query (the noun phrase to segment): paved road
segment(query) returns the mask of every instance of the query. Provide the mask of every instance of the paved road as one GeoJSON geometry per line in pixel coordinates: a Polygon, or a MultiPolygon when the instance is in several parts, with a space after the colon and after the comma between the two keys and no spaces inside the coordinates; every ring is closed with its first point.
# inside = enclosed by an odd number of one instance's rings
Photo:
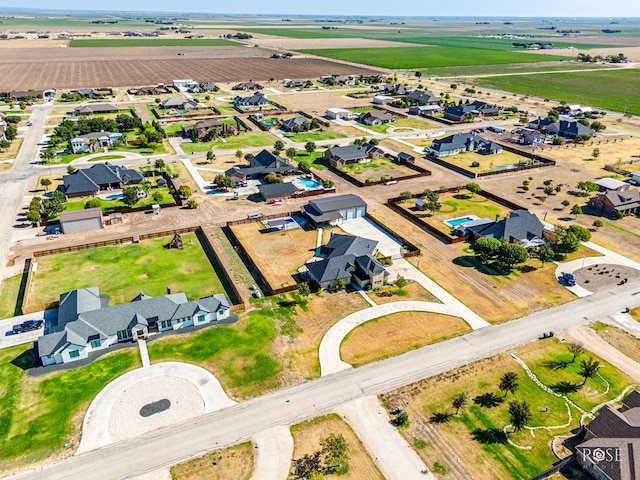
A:
{"type": "Polygon", "coordinates": [[[470,334],[355,369],[347,370],[275,392],[184,423],[76,456],[52,465],[18,475],[16,479],[46,479],[90,478],[94,480],[108,480],[130,478],[203,455],[209,451],[247,441],[256,433],[278,425],[289,425],[333,411],[346,402],[359,398],[383,393],[424,378],[435,375],[536,339],[542,331],[558,330],[588,323],[617,312],[626,306],[632,307],[640,305],[640,282],[634,282],[613,291],[598,293],[562,306],[547,310],[501,325],[476,330],[470,334]]]}

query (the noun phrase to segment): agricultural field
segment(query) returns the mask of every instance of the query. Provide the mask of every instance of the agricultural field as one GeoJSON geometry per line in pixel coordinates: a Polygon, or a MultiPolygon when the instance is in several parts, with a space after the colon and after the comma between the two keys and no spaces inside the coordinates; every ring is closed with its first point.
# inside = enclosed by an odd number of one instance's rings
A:
{"type": "Polygon", "coordinates": [[[571,61],[564,61],[560,62],[556,61],[552,61],[535,63],[520,63],[493,65],[475,65],[463,66],[441,67],[431,68],[422,72],[431,76],[455,78],[456,77],[497,76],[506,74],[527,73],[546,73],[556,71],[563,71],[578,70],[582,71],[593,70],[613,69],[618,68],[611,65],[605,65],[571,61]]]}
{"type": "Polygon", "coordinates": [[[174,46],[195,47],[199,46],[204,47],[238,46],[238,43],[227,40],[210,38],[211,39],[163,38],[144,39],[132,38],[126,39],[74,39],[69,42],[69,47],[88,48],[104,48],[127,47],[167,47],[174,46]]]}
{"type": "Polygon", "coordinates": [[[385,157],[380,157],[369,162],[347,165],[339,167],[338,169],[363,183],[365,183],[382,180],[388,180],[405,176],[418,174],[418,172],[409,168],[406,166],[393,161],[385,157]]]}
{"type": "Polygon", "coordinates": [[[531,63],[556,60],[560,61],[562,57],[557,57],[541,54],[530,54],[492,50],[469,49],[462,47],[436,46],[426,47],[368,48],[340,49],[320,49],[302,50],[302,53],[378,67],[394,69],[416,69],[470,65],[487,65],[521,63],[531,63]]]}
{"type": "Polygon", "coordinates": [[[635,114],[640,114],[640,93],[636,87],[638,79],[638,71],[631,69],[571,73],[558,73],[523,75],[495,76],[476,79],[474,83],[479,86],[514,92],[523,95],[535,96],[573,103],[580,103],[600,108],[635,114]]]}
{"type": "Polygon", "coordinates": [[[470,332],[471,328],[461,318],[433,313],[417,312],[402,312],[381,317],[363,324],[348,334],[341,344],[340,351],[342,360],[356,367],[394,356],[470,332]]]}
{"type": "Polygon", "coordinates": [[[174,292],[184,292],[189,298],[200,298],[207,295],[226,292],[194,233],[182,235],[184,246],[183,250],[163,248],[172,239],[167,237],[142,241],[138,244],[104,247],[42,257],[38,258],[38,269],[33,278],[31,297],[31,301],[41,305],[57,301],[60,293],[80,288],[99,287],[101,293],[111,296],[111,305],[129,302],[142,291],[148,295],[154,296],[165,295],[167,286],[174,292]]]}
{"type": "MultiPolygon", "coordinates": [[[[440,476],[445,480],[468,477],[471,471],[476,479],[510,478],[524,480],[547,469],[558,460],[549,447],[552,438],[558,435],[571,435],[571,431],[578,426],[582,412],[571,406],[561,397],[548,393],[531,380],[521,365],[506,352],[454,370],[385,395],[385,399],[390,408],[400,405],[404,405],[411,422],[410,427],[400,431],[412,444],[414,438],[424,438],[427,431],[428,448],[417,449],[418,454],[430,465],[437,461],[444,465],[446,475],[440,476]],[[509,424],[508,405],[513,400],[526,401],[533,417],[521,431],[505,435],[503,429],[509,424]],[[518,386],[513,393],[500,391],[498,387],[501,376],[509,371],[516,372],[518,386]],[[456,412],[452,405],[453,398],[462,392],[468,392],[468,404],[456,412]]],[[[588,412],[605,402],[619,396],[634,380],[588,352],[573,360],[565,345],[556,339],[535,342],[518,348],[513,351],[532,371],[542,383],[556,392],[565,395],[581,409],[588,412]],[[599,376],[585,380],[579,374],[581,362],[590,356],[601,362],[599,376]]],[[[571,454],[564,446],[560,446],[563,455],[571,454]]]]}

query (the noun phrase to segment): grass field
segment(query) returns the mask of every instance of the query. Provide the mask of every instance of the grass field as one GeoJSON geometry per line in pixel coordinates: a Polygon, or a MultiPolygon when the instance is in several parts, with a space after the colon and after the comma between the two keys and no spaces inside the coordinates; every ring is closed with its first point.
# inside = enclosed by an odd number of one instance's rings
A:
{"type": "Polygon", "coordinates": [[[292,426],[291,431],[294,441],[293,459],[298,459],[307,454],[311,455],[321,449],[320,440],[331,434],[342,434],[347,441],[349,458],[348,463],[348,471],[340,475],[325,475],[325,479],[332,480],[337,478],[347,480],[381,480],[385,478],[375,465],[362,443],[347,423],[336,414],[330,414],[292,426]]]}
{"type": "Polygon", "coordinates": [[[187,121],[185,122],[178,122],[172,123],[164,127],[165,132],[169,137],[174,136],[182,136],[182,127],[187,126],[195,125],[196,121],[187,121]]]}
{"type": "Polygon", "coordinates": [[[294,159],[296,162],[303,161],[309,162],[314,169],[321,170],[328,170],[328,163],[323,160],[323,152],[314,152],[310,154],[305,151],[299,151],[297,156],[294,159]]]}
{"type": "Polygon", "coordinates": [[[363,125],[364,127],[379,133],[387,133],[391,129],[399,131],[405,130],[410,131],[413,129],[427,129],[438,128],[437,124],[427,121],[417,117],[410,117],[406,118],[397,118],[394,122],[375,126],[363,125]]]}
{"type": "Polygon", "coordinates": [[[93,158],[88,161],[92,162],[96,162],[112,160],[126,158],[122,155],[118,155],[112,154],[114,155],[104,155],[96,157],[93,158]]]}
{"type": "Polygon", "coordinates": [[[226,393],[236,400],[260,395],[281,386],[278,376],[281,368],[273,343],[277,333],[274,323],[279,314],[276,310],[262,309],[249,312],[238,324],[231,326],[220,326],[184,335],[170,337],[150,343],[148,347],[150,358],[153,363],[160,361],[176,361],[193,363],[205,368],[214,374],[220,381],[226,393]]]}
{"type": "Polygon", "coordinates": [[[487,65],[521,63],[533,63],[543,61],[559,60],[564,57],[558,57],[541,54],[530,54],[492,50],[483,50],[444,46],[430,46],[428,47],[369,48],[339,49],[321,49],[301,50],[303,53],[390,69],[414,69],[468,65],[487,65]]]}
{"type": "Polygon", "coordinates": [[[171,476],[172,480],[199,480],[203,478],[210,480],[249,480],[253,474],[255,459],[254,448],[251,442],[247,442],[227,449],[214,451],[202,457],[179,464],[171,468],[171,476]]]}
{"type": "Polygon", "coordinates": [[[295,142],[314,142],[324,140],[338,139],[347,138],[347,135],[330,130],[317,130],[313,131],[305,132],[301,133],[285,134],[283,136],[295,142]]]}
{"type": "Polygon", "coordinates": [[[21,303],[22,299],[20,295],[20,287],[23,275],[19,274],[8,278],[0,282],[0,319],[16,316],[21,314],[21,303]]]}
{"type": "Polygon", "coordinates": [[[254,133],[242,133],[237,136],[228,137],[222,141],[222,138],[212,142],[186,143],[182,143],[180,146],[185,153],[201,153],[209,151],[213,148],[218,149],[231,149],[235,150],[252,147],[268,147],[273,145],[275,139],[267,134],[259,131],[254,133]]]}
{"type": "Polygon", "coordinates": [[[623,330],[616,327],[599,322],[598,322],[591,326],[601,338],[631,359],[636,362],[640,362],[640,339],[630,334],[623,330]]]}
{"type": "Polygon", "coordinates": [[[222,284],[194,234],[183,234],[184,250],[167,249],[163,247],[171,240],[167,237],[143,241],[138,244],[98,248],[38,258],[38,269],[33,279],[31,300],[39,304],[57,301],[60,293],[80,288],[91,287],[99,287],[101,293],[110,295],[112,305],[129,302],[142,291],[147,295],[156,296],[164,295],[168,285],[174,293],[183,292],[190,298],[200,298],[207,295],[225,292],[222,284]]]}
{"type": "Polygon", "coordinates": [[[543,73],[565,70],[594,70],[609,69],[614,68],[610,65],[593,64],[583,62],[561,61],[553,61],[534,63],[519,63],[495,65],[475,65],[448,67],[439,67],[431,68],[421,73],[432,76],[449,77],[460,77],[482,75],[503,75],[507,73],[513,74],[518,73],[528,73],[532,72],[543,73]]]}
{"type": "Polygon", "coordinates": [[[570,103],[579,103],[596,107],[635,114],[640,114],[640,91],[636,88],[640,74],[634,69],[614,70],[573,73],[557,73],[526,75],[515,75],[480,78],[475,80],[476,85],[514,92],[523,95],[530,95],[547,98],[570,103]]]}
{"type": "MultiPolygon", "coordinates": [[[[477,474],[474,478],[485,480],[496,478],[526,479],[549,468],[557,460],[549,447],[550,439],[557,435],[570,434],[570,430],[578,426],[579,412],[572,408],[572,419],[568,418],[567,406],[561,398],[548,394],[529,378],[520,365],[505,353],[451,371],[432,379],[404,388],[385,396],[389,406],[404,405],[414,425],[401,433],[411,440],[423,423],[430,422],[446,442],[455,447],[455,453],[463,467],[477,474]],[[527,429],[509,436],[515,444],[531,448],[530,450],[520,449],[506,442],[502,429],[509,423],[508,404],[513,399],[526,400],[532,413],[531,427],[568,425],[554,430],[538,429],[533,432],[527,429]],[[514,395],[505,396],[497,387],[500,376],[509,370],[517,373],[519,386],[514,395]],[[453,397],[464,390],[469,394],[469,407],[456,415],[451,403],[453,397]]],[[[600,378],[589,379],[581,389],[582,379],[577,373],[581,359],[592,355],[587,354],[571,364],[571,356],[562,343],[555,340],[539,341],[516,349],[515,353],[522,359],[544,384],[553,388],[579,389],[574,392],[567,396],[585,411],[619,395],[633,380],[601,360],[600,378]],[[552,368],[555,364],[565,365],[560,368],[552,368]]],[[[424,457],[428,453],[418,449],[418,454],[424,457]]],[[[433,440],[436,448],[441,440],[433,440]]]]}
{"type": "Polygon", "coordinates": [[[386,179],[391,179],[409,175],[413,175],[419,173],[404,165],[396,163],[385,157],[381,157],[365,163],[352,164],[339,167],[339,170],[346,173],[364,183],[386,179]]]}
{"type": "Polygon", "coordinates": [[[75,39],[70,41],[70,47],[88,47],[92,48],[105,47],[109,48],[118,47],[156,47],[179,46],[189,47],[192,46],[209,47],[232,46],[239,46],[239,43],[221,39],[189,39],[163,38],[143,39],[131,38],[129,39],[75,39]]]}
{"type": "Polygon", "coordinates": [[[17,156],[23,142],[24,138],[22,137],[18,137],[11,141],[11,145],[7,149],[3,149],[0,153],[0,161],[8,160],[13,159],[17,156]]]}
{"type": "Polygon", "coordinates": [[[397,355],[470,332],[471,328],[460,318],[440,314],[420,312],[402,312],[374,319],[356,328],[343,340],[340,350],[342,360],[356,367],[397,355]]]}
{"type": "Polygon", "coordinates": [[[70,454],[78,445],[84,412],[93,398],[102,388],[119,375],[139,366],[139,354],[132,349],[107,355],[82,368],[54,373],[38,378],[28,377],[22,368],[28,368],[33,360],[32,354],[25,350],[25,346],[17,346],[0,350],[0,391],[4,392],[0,398],[0,470],[7,471],[62,453],[68,442],[70,454]]]}

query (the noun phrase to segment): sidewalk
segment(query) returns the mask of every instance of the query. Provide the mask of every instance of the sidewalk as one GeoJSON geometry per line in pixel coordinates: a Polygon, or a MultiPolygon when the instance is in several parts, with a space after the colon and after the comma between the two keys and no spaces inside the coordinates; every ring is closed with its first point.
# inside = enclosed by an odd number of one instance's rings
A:
{"type": "Polygon", "coordinates": [[[290,471],[294,447],[294,442],[288,426],[277,426],[256,434],[253,438],[253,442],[255,446],[256,456],[255,469],[251,480],[286,480],[290,471]]]}

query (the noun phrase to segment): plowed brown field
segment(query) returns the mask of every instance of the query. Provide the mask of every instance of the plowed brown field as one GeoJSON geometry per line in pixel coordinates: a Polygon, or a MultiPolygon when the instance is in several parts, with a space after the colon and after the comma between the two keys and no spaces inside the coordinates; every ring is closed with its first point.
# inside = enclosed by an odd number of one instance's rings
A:
{"type": "Polygon", "coordinates": [[[5,49],[0,60],[0,91],[53,88],[62,89],[103,86],[121,87],[159,83],[169,83],[178,78],[192,78],[198,81],[228,82],[245,81],[252,78],[258,81],[264,81],[270,78],[315,78],[321,75],[334,74],[373,74],[375,70],[347,65],[332,61],[312,58],[272,59],[267,57],[273,52],[259,48],[237,47],[214,48],[200,47],[181,48],[177,47],[151,48],[147,47],[130,48],[34,49],[5,49]],[[183,51],[185,56],[177,57],[183,51]]]}

